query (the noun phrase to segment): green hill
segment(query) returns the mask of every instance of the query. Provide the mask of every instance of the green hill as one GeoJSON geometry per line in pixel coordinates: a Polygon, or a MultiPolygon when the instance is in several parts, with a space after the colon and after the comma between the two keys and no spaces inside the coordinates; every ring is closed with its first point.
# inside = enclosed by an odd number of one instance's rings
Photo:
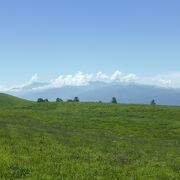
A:
{"type": "Polygon", "coordinates": [[[29,102],[31,101],[29,101],[15,97],[7,94],[1,93],[0,94],[0,105],[1,107],[4,106],[2,107],[7,106],[21,106],[27,104],[29,102]]]}
{"type": "MultiPolygon", "coordinates": [[[[0,108],[0,178],[5,179],[72,179],[76,180],[93,179],[103,179],[107,180],[126,179],[136,179],[140,180],[149,179],[180,179],[180,107],[147,106],[139,105],[118,105],[98,103],[32,103],[28,105],[16,108],[0,108]]],[[[23,101],[13,97],[1,95],[1,99],[7,97],[14,103],[23,101]]]]}

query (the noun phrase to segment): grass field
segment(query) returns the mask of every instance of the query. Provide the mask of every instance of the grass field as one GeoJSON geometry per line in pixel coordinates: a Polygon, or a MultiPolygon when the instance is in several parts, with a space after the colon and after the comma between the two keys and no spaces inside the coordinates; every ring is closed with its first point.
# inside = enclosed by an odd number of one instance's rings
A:
{"type": "Polygon", "coordinates": [[[93,103],[35,103],[18,100],[15,105],[10,103],[3,106],[1,102],[1,94],[0,100],[0,179],[53,179],[53,180],[60,179],[105,179],[109,180],[124,179],[140,179],[144,180],[149,179],[180,179],[180,107],[147,106],[141,105],[120,105],[93,103]]]}
{"type": "Polygon", "coordinates": [[[22,106],[29,105],[30,102],[26,100],[21,99],[7,94],[0,93],[0,107],[4,107],[17,106],[22,106]]]}

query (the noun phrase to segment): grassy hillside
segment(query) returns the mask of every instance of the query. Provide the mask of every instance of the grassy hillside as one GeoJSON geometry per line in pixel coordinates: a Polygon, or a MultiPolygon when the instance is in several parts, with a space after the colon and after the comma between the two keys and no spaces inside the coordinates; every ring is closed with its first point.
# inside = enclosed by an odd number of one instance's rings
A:
{"type": "Polygon", "coordinates": [[[26,104],[30,102],[29,101],[15,97],[7,94],[0,93],[0,106],[4,106],[2,107],[7,106],[19,106],[20,105],[21,106],[26,104]]]}
{"type": "Polygon", "coordinates": [[[166,107],[156,106],[156,107],[137,105],[119,105],[107,104],[85,103],[43,103],[41,104],[35,103],[27,106],[14,108],[12,107],[0,109],[0,177],[6,179],[19,179],[23,178],[32,179],[107,179],[139,179],[180,179],[180,107],[166,107]]]}

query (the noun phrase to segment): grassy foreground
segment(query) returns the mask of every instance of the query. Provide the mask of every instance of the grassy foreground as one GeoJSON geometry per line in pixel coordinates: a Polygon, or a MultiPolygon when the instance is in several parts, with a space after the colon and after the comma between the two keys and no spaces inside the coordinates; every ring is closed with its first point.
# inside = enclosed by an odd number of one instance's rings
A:
{"type": "Polygon", "coordinates": [[[139,105],[122,105],[87,103],[31,103],[28,105],[12,107],[0,107],[0,179],[53,179],[105,179],[109,180],[124,179],[180,179],[180,107],[164,107],[158,106],[154,107],[139,105]]]}

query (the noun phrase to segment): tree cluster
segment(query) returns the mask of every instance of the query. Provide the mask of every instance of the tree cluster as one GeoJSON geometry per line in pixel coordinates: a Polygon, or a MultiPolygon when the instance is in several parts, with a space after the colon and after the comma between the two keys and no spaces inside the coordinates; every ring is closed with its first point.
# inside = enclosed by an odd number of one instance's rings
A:
{"type": "Polygon", "coordinates": [[[79,98],[77,97],[73,98],[75,99],[68,99],[67,102],[80,102],[79,98]]]}
{"type": "MultiPolygon", "coordinates": [[[[68,102],[80,102],[79,98],[77,97],[73,98],[75,99],[70,99],[66,101],[68,102]]],[[[48,99],[38,98],[37,102],[40,103],[45,102],[49,102],[49,100],[48,99]]],[[[57,97],[56,102],[63,102],[63,99],[59,98],[58,99],[57,97]]]]}
{"type": "Polygon", "coordinates": [[[38,98],[37,102],[41,103],[42,102],[49,102],[49,100],[48,99],[38,98]]]}
{"type": "MultiPolygon", "coordinates": [[[[74,97],[74,99],[68,99],[67,102],[80,102],[79,98],[78,97],[74,97]]],[[[44,102],[49,102],[49,100],[48,99],[38,98],[37,102],[39,103],[44,102]]],[[[118,104],[118,102],[116,98],[117,97],[112,97],[111,103],[116,104],[118,104]]],[[[153,99],[150,103],[150,105],[155,106],[156,105],[156,101],[153,99]]],[[[57,97],[56,102],[62,102],[64,101],[60,98],[58,98],[57,97]]],[[[99,101],[99,103],[102,103],[102,101],[99,101]]]]}

